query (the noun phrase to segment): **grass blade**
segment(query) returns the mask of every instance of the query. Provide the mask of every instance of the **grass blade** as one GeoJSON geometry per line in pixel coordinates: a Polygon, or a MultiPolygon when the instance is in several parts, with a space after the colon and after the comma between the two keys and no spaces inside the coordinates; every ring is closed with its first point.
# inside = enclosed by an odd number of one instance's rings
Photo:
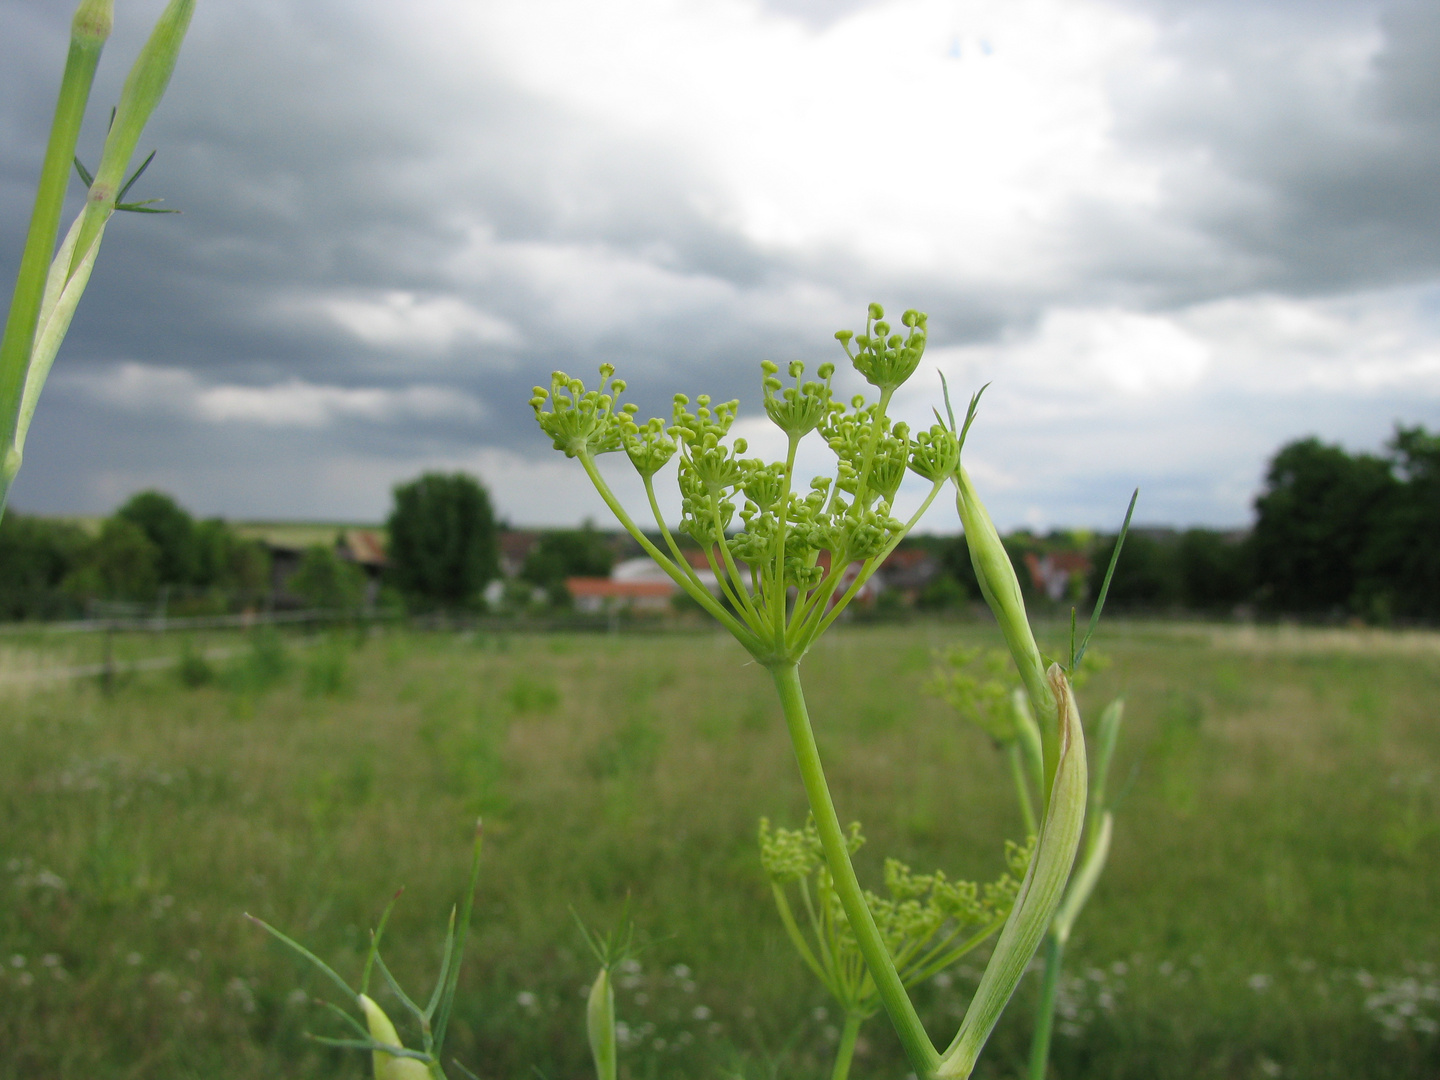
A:
{"type": "Polygon", "coordinates": [[[1070,669],[1072,674],[1082,660],[1092,635],[1098,624],[1124,542],[1129,530],[1135,506],[1138,500],[1139,488],[1137,487],[1132,495],[1103,583],[1084,638],[1078,651],[1072,655],[1070,669]]]}
{"type": "Polygon", "coordinates": [[[336,985],[342,989],[349,999],[359,1002],[357,993],[349,987],[345,980],[320,958],[300,944],[266,922],[247,913],[245,917],[265,930],[278,940],[309,961],[329,977],[336,985]]]}

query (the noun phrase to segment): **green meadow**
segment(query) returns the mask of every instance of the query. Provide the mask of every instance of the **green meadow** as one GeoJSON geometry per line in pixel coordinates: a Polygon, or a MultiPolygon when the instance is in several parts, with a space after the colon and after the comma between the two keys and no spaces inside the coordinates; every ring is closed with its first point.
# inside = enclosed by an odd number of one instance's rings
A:
{"type": "MultiPolygon", "coordinates": [[[[341,1034],[338,1023],[311,1000],[329,986],[242,916],[250,911],[298,938],[354,981],[378,913],[403,885],[387,935],[390,966],[414,995],[429,994],[449,908],[464,885],[473,819],[485,819],[484,865],[448,1051],[486,1079],[576,1080],[590,1074],[581,996],[595,972],[574,918],[606,928],[629,902],[645,950],[618,977],[622,1075],[632,1078],[824,1076],[839,1018],[786,940],[757,859],[757,819],[799,827],[805,805],[771,684],[730,639],[707,631],[605,634],[425,632],[396,628],[117,637],[118,676],[37,682],[35,672],[96,662],[102,640],[24,635],[0,639],[0,1078],[364,1077],[366,1057],[313,1044],[304,1033],[341,1034]],[[126,672],[126,661],[178,656],[171,668],[126,672]]],[[[1128,705],[1112,783],[1125,786],[1112,858],[1068,952],[1051,1068],[1057,1078],[1417,1078],[1440,1072],[1440,635],[1111,622],[1095,640],[1109,663],[1079,694],[1088,720],[1118,693],[1128,705]]],[[[861,879],[878,889],[883,857],[988,881],[1002,870],[1001,836],[1023,839],[1009,780],[989,740],[922,692],[936,649],[959,641],[999,646],[988,622],[841,627],[825,638],[804,664],[810,707],[842,819],[864,822],[861,879]]],[[[1028,976],[982,1058],[977,1076],[1015,1077],[1027,1054],[1036,977],[1028,976]]],[[[923,1015],[938,1039],[951,1035],[983,964],[975,955],[918,992],[923,1015]]],[[[853,1075],[902,1078],[909,1070],[882,1016],[863,1028],[853,1075]]]]}

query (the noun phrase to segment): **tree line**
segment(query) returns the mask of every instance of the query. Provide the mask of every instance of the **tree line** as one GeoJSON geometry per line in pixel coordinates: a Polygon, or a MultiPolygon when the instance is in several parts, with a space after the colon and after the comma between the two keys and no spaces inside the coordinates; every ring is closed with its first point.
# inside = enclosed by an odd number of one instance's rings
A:
{"type": "MultiPolygon", "coordinates": [[[[1440,437],[1421,427],[1399,426],[1381,454],[1353,453],[1310,437],[1284,445],[1269,462],[1262,493],[1256,498],[1254,526],[1243,537],[1199,528],[1179,533],[1133,533],[1126,539],[1107,602],[1120,608],[1223,613],[1244,605],[1261,614],[1324,618],[1360,618],[1373,623],[1440,620],[1440,437]]],[[[1088,594],[1095,597],[1113,551],[1114,536],[1095,544],[1088,594]]]]}
{"type": "Polygon", "coordinates": [[[7,512],[0,524],[0,619],[73,617],[92,609],[95,604],[153,604],[165,596],[177,610],[196,613],[223,611],[234,601],[255,603],[270,587],[270,555],[262,544],[242,537],[222,519],[196,520],[169,496],[151,490],[134,496],[103,522],[95,535],[74,523],[7,512]]]}
{"type": "MultiPolygon", "coordinates": [[[[1249,532],[1133,530],[1125,542],[1106,603],[1119,610],[1227,614],[1244,607],[1262,614],[1331,618],[1358,617],[1377,622],[1440,619],[1440,438],[1421,427],[1399,427],[1381,454],[1355,453],[1310,437],[1287,444],[1271,459],[1249,532]]],[[[220,519],[195,520],[168,495],[146,491],[130,499],[93,534],[74,524],[10,513],[0,523],[0,619],[57,618],[80,613],[97,602],[166,603],[172,612],[202,612],[257,605],[271,592],[271,552],[220,519]]],[[[499,526],[488,492],[478,480],[465,474],[430,473],[394,488],[382,602],[410,610],[483,610],[485,587],[499,577],[499,526]]],[[[543,532],[502,594],[504,608],[567,605],[566,577],[608,575],[618,553],[610,537],[589,526],[543,532]]],[[[1020,530],[1004,539],[1031,604],[1055,603],[1035,590],[1027,561],[1064,552],[1082,551],[1090,557],[1089,577],[1077,576],[1058,605],[1084,605],[1097,594],[1116,539],[1064,532],[1038,536],[1020,530]]],[[[286,592],[316,607],[346,610],[376,597],[363,572],[324,544],[309,548],[285,585],[286,592]]],[[[916,537],[911,541],[934,554],[940,573],[918,594],[918,607],[934,609],[961,607],[980,596],[963,537],[916,537]]]]}

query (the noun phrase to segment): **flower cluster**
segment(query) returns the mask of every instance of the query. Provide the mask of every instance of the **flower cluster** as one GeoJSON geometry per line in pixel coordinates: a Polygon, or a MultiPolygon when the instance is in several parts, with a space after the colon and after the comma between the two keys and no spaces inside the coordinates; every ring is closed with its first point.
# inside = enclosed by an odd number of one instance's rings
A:
{"type": "Polygon", "coordinates": [[[891,510],[907,469],[932,484],[924,510],[959,467],[962,434],[940,422],[916,434],[886,415],[892,393],[915,371],[925,349],[925,314],[907,310],[901,320],[908,334],[891,333],[880,305],[871,304],[864,334],[842,331],[836,336],[855,367],[880,392],[878,401],[837,400],[832,387],[835,365],[824,362],[809,379],[802,361],[786,365],[787,385],[773,361],[761,364],[765,415],[787,436],[786,460],[770,462],[748,456],[746,440],[728,438],[740,404],[676,394],[670,419],[638,420],[636,406],[617,404],[626,384],[605,364],[595,390],[563,372],[554,372],[550,388],[536,387],[531,402],[538,423],[557,449],[579,460],[622,524],[681,587],[725,624],[763,662],[794,662],[804,653],[921,516],[902,523],[891,510]],[[652,544],[630,518],[593,465],[594,456],[623,449],[643,480],[666,551],[652,544]],[[702,582],[659,513],[652,480],[674,458],[682,506],[679,532],[700,548],[716,577],[715,593],[702,582]],[[798,444],[813,434],[824,440],[836,459],[834,475],[816,477],[800,488],[793,477],[798,444]]]}
{"type": "MultiPolygon", "coordinates": [[[[884,872],[887,897],[867,891],[864,897],[905,985],[912,986],[939,973],[989,936],[1008,917],[1031,854],[1031,847],[1005,843],[1006,874],[985,885],[948,879],[942,871],[918,875],[898,859],[886,859],[884,872]]],[[[783,923],[800,953],[848,1013],[867,1018],[880,1008],[874,986],[861,959],[859,947],[833,883],[813,819],[802,830],[774,829],[762,818],[759,835],[762,865],[771,881],[783,923]],[[785,888],[797,885],[818,948],[813,950],[800,932],[785,888]]],[[[858,823],[851,824],[846,840],[851,855],[865,842],[858,823]]]]}

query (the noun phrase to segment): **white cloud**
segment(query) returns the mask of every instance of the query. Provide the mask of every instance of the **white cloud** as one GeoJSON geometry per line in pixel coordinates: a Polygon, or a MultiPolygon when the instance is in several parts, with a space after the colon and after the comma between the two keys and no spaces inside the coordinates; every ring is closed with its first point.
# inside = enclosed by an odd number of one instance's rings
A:
{"type": "Polygon", "coordinates": [[[344,419],[379,423],[435,419],[480,419],[485,412],[479,399],[452,389],[426,385],[396,389],[318,385],[295,379],[266,386],[204,385],[192,372],[128,362],[110,371],[70,373],[62,381],[95,399],[134,412],[171,414],[211,424],[235,423],[282,428],[324,428],[344,419]]]}
{"type": "Polygon", "coordinates": [[[320,317],[339,327],[354,338],[370,346],[424,353],[443,353],[462,343],[513,346],[519,343],[519,334],[508,322],[484,311],[455,296],[421,296],[405,290],[388,290],[366,295],[319,296],[303,301],[287,300],[284,306],[299,317],[320,317]]]}
{"type": "Polygon", "coordinates": [[[511,81],[615,131],[657,140],[695,162],[715,187],[697,195],[696,210],[766,248],[814,255],[839,250],[879,271],[1031,287],[1061,270],[1055,230],[1076,200],[1154,203],[1157,174],[1149,164],[1122,154],[1110,136],[1114,112],[1107,94],[1107,75],[1118,65],[1144,64],[1154,29],[1139,15],[1106,4],[1053,0],[957,3],[917,0],[870,7],[816,34],[746,3],[687,4],[634,0],[597,6],[515,0],[472,9],[469,31],[511,81]]]}

